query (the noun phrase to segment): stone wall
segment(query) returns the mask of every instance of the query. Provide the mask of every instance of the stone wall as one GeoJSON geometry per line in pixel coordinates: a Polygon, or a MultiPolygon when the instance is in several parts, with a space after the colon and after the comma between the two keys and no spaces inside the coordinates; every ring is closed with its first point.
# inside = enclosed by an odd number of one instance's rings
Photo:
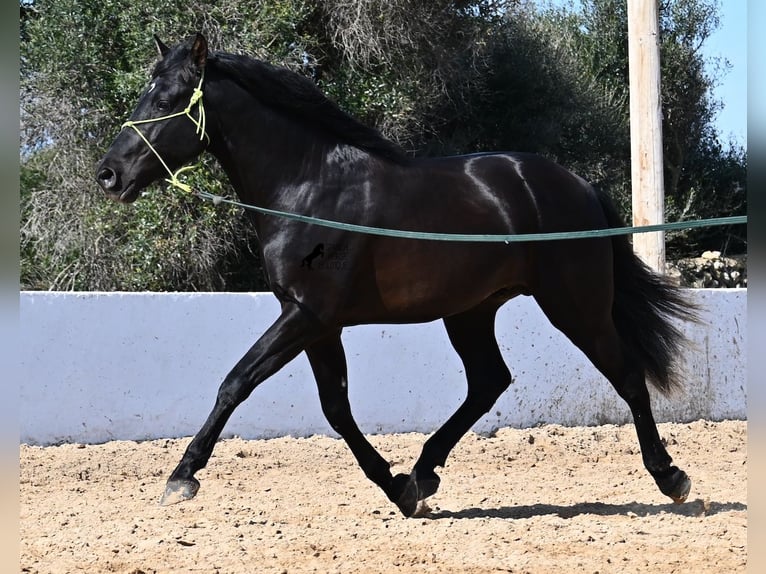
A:
{"type": "Polygon", "coordinates": [[[667,275],[682,286],[694,288],[747,288],[747,254],[730,257],[723,257],[719,251],[706,251],[700,257],[683,259],[673,262],[668,262],[666,266],[667,275]]]}

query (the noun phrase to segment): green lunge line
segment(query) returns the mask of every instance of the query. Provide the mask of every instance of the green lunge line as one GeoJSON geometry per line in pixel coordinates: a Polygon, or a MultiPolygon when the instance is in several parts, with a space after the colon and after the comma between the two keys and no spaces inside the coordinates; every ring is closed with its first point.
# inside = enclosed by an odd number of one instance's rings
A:
{"type": "Polygon", "coordinates": [[[502,243],[565,240],[602,237],[704,227],[747,223],[747,216],[738,216],[640,226],[564,232],[523,234],[468,234],[423,232],[380,228],[341,222],[265,208],[228,199],[208,192],[193,190],[190,185],[179,181],[178,176],[182,173],[196,168],[199,164],[183,167],[174,172],[169,167],[155,148],[138,128],[137,125],[157,122],[185,115],[194,123],[201,140],[206,138],[210,141],[205,129],[205,116],[202,87],[204,79],[203,73],[187,107],[180,112],[160,117],[143,120],[125,122],[122,126],[133,128],[159,160],[170,176],[166,181],[185,192],[194,193],[199,197],[211,201],[215,204],[225,203],[272,216],[345,231],[398,238],[438,241],[467,242],[491,242],[502,243]],[[196,120],[191,114],[194,104],[198,104],[199,116],[196,120]]]}
{"type": "Polygon", "coordinates": [[[463,242],[496,242],[501,243],[580,239],[693,228],[701,227],[740,224],[747,222],[747,216],[736,216],[641,226],[565,232],[522,234],[461,234],[421,232],[380,228],[341,222],[264,208],[235,201],[205,191],[194,191],[198,197],[209,200],[216,204],[225,203],[264,214],[340,230],[390,237],[423,240],[463,242]]]}

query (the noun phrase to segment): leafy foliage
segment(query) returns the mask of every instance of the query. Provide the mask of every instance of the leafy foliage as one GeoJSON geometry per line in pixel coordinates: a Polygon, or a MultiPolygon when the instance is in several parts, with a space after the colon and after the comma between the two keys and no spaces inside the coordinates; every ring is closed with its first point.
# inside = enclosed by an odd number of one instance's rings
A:
{"type": "MultiPolygon", "coordinates": [[[[221,48],[231,51],[264,52],[250,48],[269,46],[272,59],[295,68],[305,43],[296,23],[309,14],[305,3],[291,0],[254,2],[241,5],[237,2],[192,2],[184,5],[164,0],[158,2],[37,0],[33,17],[26,19],[22,47],[22,219],[21,238],[23,287],[32,289],[155,290],[265,289],[257,256],[254,235],[247,219],[234,209],[201,205],[198,200],[155,188],[153,198],[149,197],[128,209],[104,200],[93,180],[93,169],[125,117],[129,115],[156,59],[150,33],[174,39],[180,31],[203,29],[221,48]]],[[[192,185],[225,195],[223,175],[209,160],[207,173],[193,175],[192,185]]]]}
{"type": "MultiPolygon", "coordinates": [[[[193,0],[185,4],[166,0],[20,0],[21,88],[22,285],[26,289],[181,290],[264,290],[254,232],[245,214],[236,209],[207,205],[157,186],[129,209],[104,200],[93,181],[93,168],[135,103],[156,57],[150,40],[153,32],[170,42],[201,29],[214,49],[250,54],[310,76],[342,107],[418,154],[433,155],[502,149],[533,151],[552,157],[614,194],[626,213],[630,208],[630,169],[626,9],[623,0],[583,0],[581,9],[539,8],[529,0],[325,0],[317,3],[306,0],[193,0]]],[[[719,106],[709,93],[717,77],[709,75],[699,48],[718,24],[715,0],[677,0],[661,5],[666,202],[669,220],[745,213],[745,150],[721,145],[711,123],[719,106]]],[[[668,249],[674,255],[696,254],[703,249],[737,252],[746,248],[745,229],[712,229],[669,234],[668,249]]],[[[190,183],[216,193],[232,194],[219,167],[209,158],[190,183]]]]}
{"type": "MultiPolygon", "coordinates": [[[[661,92],[663,113],[663,144],[666,220],[673,221],[746,214],[746,158],[744,150],[731,142],[726,150],[719,141],[713,122],[722,104],[712,99],[712,90],[717,80],[714,70],[725,70],[726,62],[705,62],[700,48],[719,24],[716,2],[708,0],[675,0],[660,3],[661,92]]],[[[559,15],[563,30],[585,67],[584,73],[612,95],[616,113],[623,118],[621,125],[625,132],[618,138],[625,145],[609,145],[600,149],[610,156],[616,155],[627,170],[630,164],[627,34],[627,4],[619,0],[583,0],[581,10],[575,14],[559,15]]],[[[696,255],[707,249],[738,253],[746,249],[746,232],[743,226],[701,229],[667,233],[666,247],[669,257],[696,255]]],[[[609,186],[625,212],[631,211],[629,172],[616,179],[625,183],[609,186]]],[[[605,144],[609,137],[602,137],[605,144]]]]}

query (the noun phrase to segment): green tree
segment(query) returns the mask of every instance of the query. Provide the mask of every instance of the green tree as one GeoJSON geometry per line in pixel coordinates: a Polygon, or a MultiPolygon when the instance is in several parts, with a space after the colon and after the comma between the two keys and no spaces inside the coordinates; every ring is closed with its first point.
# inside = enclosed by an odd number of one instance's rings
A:
{"type": "Polygon", "coordinates": [[[467,121],[456,113],[446,140],[458,144],[460,149],[483,150],[499,149],[529,151],[549,156],[594,182],[612,182],[616,187],[625,181],[626,167],[620,159],[629,144],[627,117],[622,113],[625,94],[593,73],[569,36],[574,25],[572,15],[566,12],[536,12],[526,3],[521,3],[504,13],[503,22],[492,38],[489,60],[481,75],[482,83],[472,98],[467,121]]]}
{"type": "MultiPolygon", "coordinates": [[[[417,146],[427,128],[419,119],[424,108],[439,98],[448,79],[461,76],[459,68],[447,54],[461,53],[461,62],[471,62],[477,35],[487,26],[486,14],[496,13],[503,2],[441,0],[430,2],[364,0],[358,4],[342,1],[264,0],[242,3],[235,0],[178,2],[131,0],[36,0],[22,4],[22,164],[24,191],[22,199],[22,283],[25,288],[81,289],[263,289],[255,238],[245,216],[236,210],[202,205],[196,199],[161,191],[160,185],[132,210],[103,201],[92,182],[92,168],[133,106],[155,58],[150,37],[152,32],[173,42],[180,35],[201,29],[215,49],[247,53],[314,77],[344,107],[409,147],[417,146]]],[[[195,174],[194,184],[222,194],[229,191],[221,172],[209,160],[207,172],[195,174]]]]}
{"type": "MultiPolygon", "coordinates": [[[[230,51],[247,51],[299,70],[309,40],[300,27],[315,11],[307,2],[284,0],[241,3],[235,1],[179,3],[163,0],[149,2],[117,0],[36,0],[22,5],[21,95],[22,224],[21,228],[22,286],[29,289],[166,290],[264,289],[253,232],[245,216],[236,209],[202,204],[199,200],[155,187],[150,197],[129,209],[104,200],[93,180],[94,166],[132,109],[156,58],[151,39],[151,32],[173,41],[191,31],[204,30],[216,47],[230,51]]],[[[219,193],[228,192],[219,169],[207,159],[207,171],[193,175],[192,184],[219,193]]]]}
{"type": "MultiPolygon", "coordinates": [[[[264,290],[256,239],[246,216],[238,209],[210,205],[155,185],[143,200],[128,209],[104,200],[93,180],[94,166],[133,107],[155,60],[152,32],[171,42],[200,29],[214,49],[250,54],[310,76],[342,107],[417,154],[430,155],[492,150],[534,151],[553,158],[615,194],[627,214],[630,204],[630,170],[627,65],[627,20],[624,0],[584,0],[581,9],[538,9],[531,0],[357,0],[253,0],[193,0],[185,4],[168,0],[20,0],[21,64],[22,286],[34,289],[264,290]]],[[[718,105],[709,95],[715,78],[708,75],[699,48],[717,24],[717,5],[711,0],[677,0],[661,5],[666,192],[669,220],[745,213],[745,155],[742,149],[722,147],[711,124],[718,105]]],[[[746,243],[743,229],[682,232],[669,236],[669,245],[677,255],[707,249],[743,249],[746,243]]],[[[190,183],[223,195],[231,193],[220,168],[208,157],[190,183]]]]}
{"type": "MultiPolygon", "coordinates": [[[[663,113],[663,143],[666,219],[670,221],[746,214],[746,164],[744,150],[732,144],[727,151],[721,144],[713,122],[722,103],[713,100],[712,90],[726,66],[726,62],[706,62],[700,48],[719,25],[718,4],[715,0],[674,0],[660,3],[661,92],[663,113]]],[[[615,111],[624,118],[622,126],[629,126],[627,31],[627,3],[622,0],[583,0],[579,11],[552,11],[548,14],[562,26],[559,35],[571,44],[573,54],[584,66],[585,75],[614,95],[615,111]]],[[[697,255],[704,249],[739,252],[746,248],[745,226],[701,229],[669,233],[666,238],[669,256],[697,255]]],[[[615,190],[625,213],[630,210],[630,187],[626,172],[624,183],[615,190]]],[[[628,141],[623,145],[608,146],[624,165],[629,166],[630,159],[628,141]]]]}

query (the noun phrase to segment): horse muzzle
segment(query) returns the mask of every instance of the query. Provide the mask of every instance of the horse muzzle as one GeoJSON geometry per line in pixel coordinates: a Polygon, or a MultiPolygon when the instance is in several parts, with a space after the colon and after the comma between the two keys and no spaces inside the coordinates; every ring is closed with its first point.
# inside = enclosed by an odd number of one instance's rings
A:
{"type": "Polygon", "coordinates": [[[120,171],[102,162],[96,171],[96,181],[108,197],[116,201],[124,203],[131,203],[138,198],[140,191],[134,182],[129,182],[125,185],[120,171]]]}

